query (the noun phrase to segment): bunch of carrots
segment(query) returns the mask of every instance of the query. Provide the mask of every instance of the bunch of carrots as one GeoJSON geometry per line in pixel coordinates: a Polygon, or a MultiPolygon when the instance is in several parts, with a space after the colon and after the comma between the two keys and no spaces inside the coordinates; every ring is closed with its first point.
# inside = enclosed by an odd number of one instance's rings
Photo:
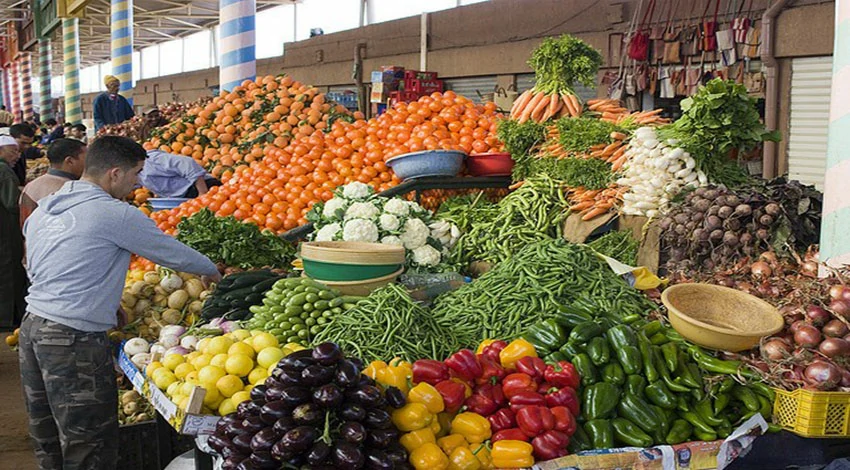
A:
{"type": "Polygon", "coordinates": [[[510,112],[510,118],[523,123],[529,120],[540,123],[566,116],[573,117],[579,117],[583,111],[583,106],[576,95],[566,92],[549,94],[531,89],[521,94],[515,101],[510,112]]]}
{"type": "Polygon", "coordinates": [[[587,221],[604,214],[619,204],[622,199],[622,194],[628,189],[612,183],[608,188],[600,190],[587,190],[583,188],[577,188],[571,189],[568,195],[568,199],[571,204],[569,208],[571,212],[579,212],[582,216],[582,220],[587,221]]]}
{"type": "Polygon", "coordinates": [[[671,120],[661,117],[660,113],[664,110],[660,109],[630,113],[627,108],[622,107],[619,100],[611,99],[595,99],[587,101],[588,111],[595,113],[604,121],[620,125],[639,126],[668,124],[671,120]]]}

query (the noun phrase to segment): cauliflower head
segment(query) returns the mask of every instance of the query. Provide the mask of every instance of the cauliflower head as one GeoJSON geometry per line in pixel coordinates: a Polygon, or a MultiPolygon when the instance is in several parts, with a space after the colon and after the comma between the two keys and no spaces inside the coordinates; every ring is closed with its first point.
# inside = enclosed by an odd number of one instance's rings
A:
{"type": "Polygon", "coordinates": [[[373,221],[362,219],[353,219],[345,222],[343,229],[343,241],[377,242],[379,235],[378,228],[373,221]]]}

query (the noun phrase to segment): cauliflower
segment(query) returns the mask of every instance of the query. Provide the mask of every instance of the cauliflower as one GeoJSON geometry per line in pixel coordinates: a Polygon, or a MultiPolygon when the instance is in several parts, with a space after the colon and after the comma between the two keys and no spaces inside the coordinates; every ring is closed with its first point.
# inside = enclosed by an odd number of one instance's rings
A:
{"type": "Polygon", "coordinates": [[[430,234],[430,231],[427,225],[420,219],[408,219],[404,225],[404,231],[400,238],[406,248],[412,250],[425,245],[430,234]]]}
{"type": "Polygon", "coordinates": [[[406,201],[399,199],[394,198],[387,201],[384,206],[384,212],[392,214],[399,216],[407,216],[409,213],[410,207],[406,201]]]}
{"type": "Polygon", "coordinates": [[[372,189],[370,186],[360,182],[353,182],[343,187],[343,194],[345,198],[352,199],[364,199],[372,194],[372,189]]]}
{"type": "Polygon", "coordinates": [[[332,223],[321,228],[317,233],[315,239],[317,241],[334,241],[343,227],[338,223],[332,223]]]}
{"type": "Polygon", "coordinates": [[[345,222],[343,229],[343,241],[377,242],[379,235],[378,228],[373,221],[362,219],[353,219],[345,222]]]}
{"type": "Polygon", "coordinates": [[[400,238],[396,236],[390,235],[391,236],[386,236],[380,240],[382,244],[393,245],[403,246],[403,243],[400,238]]]}
{"type": "Polygon", "coordinates": [[[327,219],[333,219],[337,218],[336,213],[340,208],[345,211],[347,203],[346,199],[338,198],[333,198],[326,202],[323,208],[322,212],[322,216],[327,219]]]}
{"type": "Polygon", "coordinates": [[[382,230],[387,231],[393,231],[398,230],[401,224],[400,220],[395,215],[384,213],[379,218],[379,223],[382,230]]]}
{"type": "Polygon", "coordinates": [[[412,250],[413,262],[421,266],[435,266],[439,264],[441,259],[441,253],[430,245],[424,245],[412,250]]]}
{"type": "Polygon", "coordinates": [[[380,213],[380,209],[370,202],[356,202],[350,205],[345,213],[345,220],[353,219],[357,218],[373,220],[373,219],[377,218],[380,213]]]}

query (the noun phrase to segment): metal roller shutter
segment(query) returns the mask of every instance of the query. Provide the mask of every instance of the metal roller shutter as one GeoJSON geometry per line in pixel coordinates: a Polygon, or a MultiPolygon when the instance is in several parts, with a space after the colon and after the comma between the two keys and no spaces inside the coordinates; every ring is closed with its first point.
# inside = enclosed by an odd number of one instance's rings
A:
{"type": "Polygon", "coordinates": [[[827,137],[832,71],[832,56],[792,59],[790,122],[790,132],[787,140],[790,178],[795,179],[807,184],[813,184],[822,189],[826,169],[827,137]]]}
{"type": "MultiPolygon", "coordinates": [[[[532,88],[535,84],[535,79],[534,74],[520,74],[516,75],[517,91],[520,93],[532,88]]],[[[595,88],[589,88],[579,84],[574,90],[578,97],[584,102],[590,99],[593,99],[597,97],[597,93],[595,88]]]]}
{"type": "Polygon", "coordinates": [[[445,88],[470,99],[477,103],[482,102],[479,93],[483,95],[489,93],[493,93],[497,82],[496,76],[483,76],[479,77],[473,77],[450,79],[444,79],[445,88]]]}

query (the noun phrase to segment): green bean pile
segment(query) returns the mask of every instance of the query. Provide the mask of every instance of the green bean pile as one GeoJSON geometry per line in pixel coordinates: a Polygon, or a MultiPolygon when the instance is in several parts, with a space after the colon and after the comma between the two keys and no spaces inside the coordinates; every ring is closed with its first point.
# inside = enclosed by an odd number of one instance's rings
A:
{"type": "Polygon", "coordinates": [[[587,246],[570,244],[564,240],[553,239],[531,244],[472,283],[439,297],[431,311],[435,321],[445,325],[453,325],[453,330],[462,347],[473,347],[482,340],[490,338],[513,339],[525,332],[529,326],[552,315],[560,305],[579,303],[586,308],[593,308],[608,315],[621,318],[634,315],[643,315],[652,310],[654,305],[617,275],[587,246]]]}
{"type": "Polygon", "coordinates": [[[413,300],[402,286],[397,284],[390,284],[373,292],[365,299],[357,303],[355,307],[336,316],[314,337],[313,345],[328,341],[338,344],[347,354],[351,354],[367,362],[375,360],[387,360],[398,356],[409,361],[426,358],[442,360],[460,348],[453,329],[456,325],[439,321],[413,300]]]}
{"type": "Polygon", "coordinates": [[[440,220],[445,220],[453,223],[463,232],[469,231],[474,223],[479,222],[483,222],[497,216],[499,212],[498,206],[490,201],[485,197],[485,193],[482,191],[474,195],[453,196],[441,204],[435,215],[435,219],[440,220]]]}
{"type": "Polygon", "coordinates": [[[601,254],[617,260],[630,266],[635,266],[637,262],[637,256],[640,242],[633,237],[631,231],[611,231],[588,244],[597,252],[601,254]]]}

